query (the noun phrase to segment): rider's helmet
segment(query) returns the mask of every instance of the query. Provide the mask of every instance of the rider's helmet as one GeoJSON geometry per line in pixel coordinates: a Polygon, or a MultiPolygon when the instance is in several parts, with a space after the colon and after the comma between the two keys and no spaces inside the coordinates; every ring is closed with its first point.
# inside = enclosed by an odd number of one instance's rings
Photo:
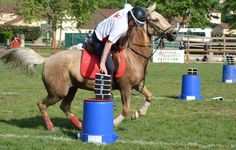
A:
{"type": "Polygon", "coordinates": [[[139,26],[143,26],[146,20],[146,13],[144,9],[140,7],[136,7],[132,8],[129,12],[129,13],[132,17],[137,25],[139,26]]]}

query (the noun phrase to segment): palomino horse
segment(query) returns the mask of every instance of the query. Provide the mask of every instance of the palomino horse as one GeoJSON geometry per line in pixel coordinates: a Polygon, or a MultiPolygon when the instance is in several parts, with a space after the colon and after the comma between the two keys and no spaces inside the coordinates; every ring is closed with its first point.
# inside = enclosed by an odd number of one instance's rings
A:
{"type": "MultiPolygon", "coordinates": [[[[48,94],[43,100],[37,103],[45,123],[48,130],[53,130],[54,126],[46,110],[50,106],[62,100],[60,107],[63,111],[77,128],[82,129],[82,125],[78,118],[71,112],[71,103],[78,89],[94,90],[94,80],[83,78],[80,71],[82,51],[78,50],[66,50],[55,54],[46,59],[29,48],[20,48],[18,49],[12,49],[7,51],[0,56],[0,59],[16,67],[22,67],[27,70],[31,71],[35,69],[36,64],[43,64],[42,79],[48,94]]],[[[136,28],[132,30],[126,44],[124,52],[126,63],[126,70],[121,78],[114,79],[114,85],[113,89],[120,91],[123,107],[123,112],[114,120],[114,124],[117,125],[121,123],[128,114],[130,110],[131,92],[133,88],[143,94],[146,98],[144,105],[139,109],[133,113],[132,118],[137,118],[141,115],[145,115],[152,100],[152,94],[143,83],[145,77],[147,64],[148,64],[149,58],[152,52],[150,47],[151,43],[151,35],[158,35],[172,41],[176,38],[176,33],[174,29],[160,14],[155,11],[156,5],[154,4],[146,9],[148,18],[144,29],[136,28]]]]}

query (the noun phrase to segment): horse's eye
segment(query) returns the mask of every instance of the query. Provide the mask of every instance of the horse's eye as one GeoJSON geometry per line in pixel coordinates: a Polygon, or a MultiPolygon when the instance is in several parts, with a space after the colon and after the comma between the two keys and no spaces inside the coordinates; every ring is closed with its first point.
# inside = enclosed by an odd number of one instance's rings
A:
{"type": "Polygon", "coordinates": [[[152,18],[152,21],[157,22],[159,22],[159,19],[158,18],[154,18],[153,20],[152,18]]]}

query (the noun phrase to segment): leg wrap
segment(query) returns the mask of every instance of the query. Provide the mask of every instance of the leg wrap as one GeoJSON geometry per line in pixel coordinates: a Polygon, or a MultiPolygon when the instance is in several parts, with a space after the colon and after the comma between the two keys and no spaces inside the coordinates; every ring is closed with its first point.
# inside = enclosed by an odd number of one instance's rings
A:
{"type": "Polygon", "coordinates": [[[79,129],[82,130],[82,124],[79,120],[75,115],[71,114],[69,118],[70,118],[71,122],[79,129]]]}
{"type": "Polygon", "coordinates": [[[123,115],[119,115],[114,121],[114,125],[116,126],[120,124],[125,118],[123,115]]]}
{"type": "Polygon", "coordinates": [[[139,109],[139,114],[141,115],[145,115],[150,105],[150,102],[145,102],[144,106],[141,106],[143,107],[139,109]]]}
{"type": "Polygon", "coordinates": [[[51,121],[50,117],[48,115],[44,115],[46,116],[43,116],[44,121],[48,130],[53,131],[54,127],[53,123],[51,121]]]}

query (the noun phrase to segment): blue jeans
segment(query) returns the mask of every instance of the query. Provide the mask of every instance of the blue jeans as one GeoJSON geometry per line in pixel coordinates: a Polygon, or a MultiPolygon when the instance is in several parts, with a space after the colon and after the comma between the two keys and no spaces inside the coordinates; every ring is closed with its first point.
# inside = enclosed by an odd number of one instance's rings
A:
{"type": "MultiPolygon", "coordinates": [[[[96,33],[95,35],[95,31],[92,36],[93,49],[93,53],[97,56],[98,56],[100,62],[101,60],[102,55],[104,48],[105,44],[97,38],[96,33]]],[[[115,68],[115,67],[110,51],[107,57],[105,65],[106,64],[108,74],[111,75],[111,80],[113,77],[114,72],[115,68]]]]}

